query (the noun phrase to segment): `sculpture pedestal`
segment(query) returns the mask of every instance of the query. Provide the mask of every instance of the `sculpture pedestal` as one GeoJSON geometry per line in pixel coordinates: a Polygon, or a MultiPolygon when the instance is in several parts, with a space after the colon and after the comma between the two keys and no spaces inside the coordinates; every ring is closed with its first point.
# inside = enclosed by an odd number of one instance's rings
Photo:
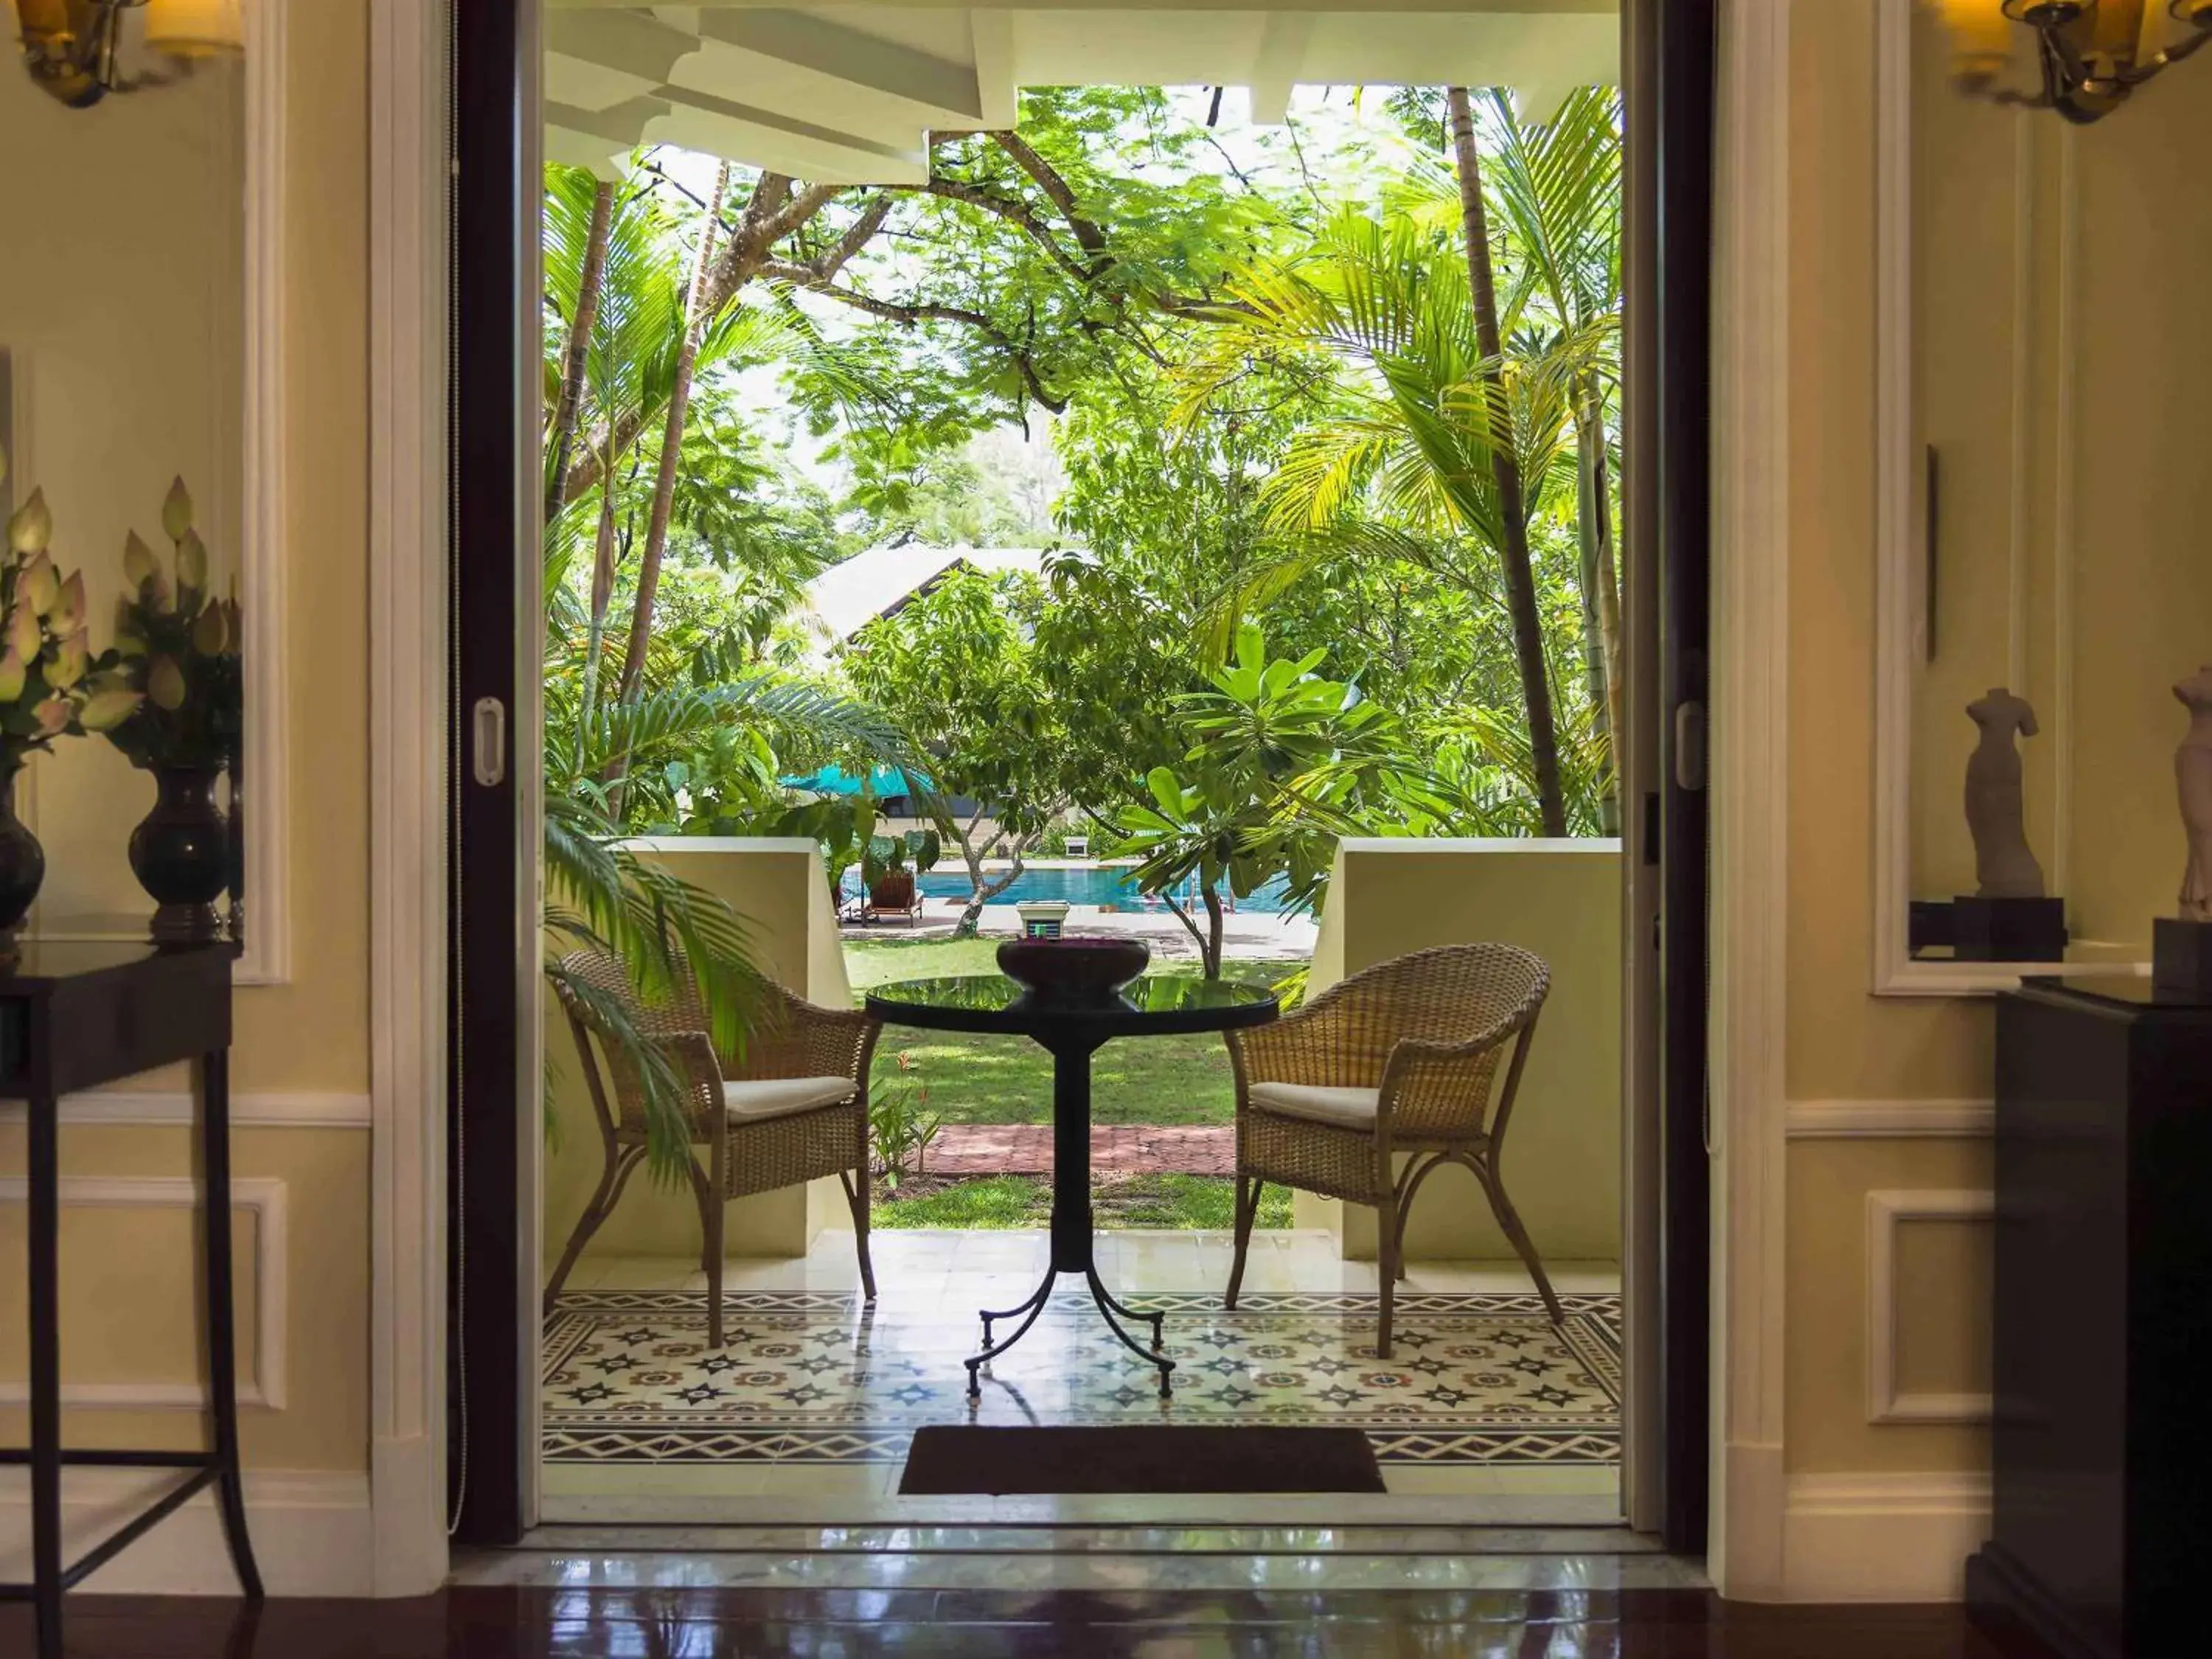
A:
{"type": "Polygon", "coordinates": [[[2160,917],[2154,921],[2153,962],[2154,988],[2162,992],[2191,993],[2212,1000],[2212,923],[2160,917]]]}
{"type": "Polygon", "coordinates": [[[1960,896],[1952,906],[1954,956],[1956,960],[1975,962],[2063,962],[2068,938],[2062,898],[1991,898],[1960,896]]]}

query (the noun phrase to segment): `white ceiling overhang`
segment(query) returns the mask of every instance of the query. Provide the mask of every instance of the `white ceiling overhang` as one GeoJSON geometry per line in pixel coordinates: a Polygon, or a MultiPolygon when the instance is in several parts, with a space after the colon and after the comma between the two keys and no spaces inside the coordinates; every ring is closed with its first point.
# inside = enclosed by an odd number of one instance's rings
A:
{"type": "Polygon", "coordinates": [[[549,0],[545,75],[549,156],[609,173],[640,143],[665,143],[823,183],[891,185],[924,181],[929,133],[1011,127],[1021,86],[1109,85],[1248,87],[1255,120],[1279,123],[1297,84],[1468,85],[1510,88],[1523,114],[1541,118],[1573,87],[1618,82],[1618,0],[1399,0],[1388,9],[1249,4],[974,7],[866,3],[793,8],[726,0],[707,4],[638,7],[606,0],[549,0]]]}

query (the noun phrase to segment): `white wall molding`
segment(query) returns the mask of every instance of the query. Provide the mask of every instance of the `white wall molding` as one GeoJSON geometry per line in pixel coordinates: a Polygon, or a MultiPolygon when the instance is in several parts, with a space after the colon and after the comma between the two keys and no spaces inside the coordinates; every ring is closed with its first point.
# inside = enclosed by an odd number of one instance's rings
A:
{"type": "Polygon", "coordinates": [[[370,468],[372,1296],[371,1459],[374,1515],[370,1587],[377,1595],[428,1595],[443,1581],[447,1565],[444,1460],[445,1277],[446,748],[449,723],[445,655],[447,629],[447,24],[444,0],[386,0],[370,9],[371,455],[370,468]]]}
{"type": "MultiPolygon", "coordinates": [[[[257,1559],[270,1595],[358,1598],[371,1594],[369,1482],[359,1473],[248,1470],[244,1483],[257,1559]]],[[[233,1595],[234,1580],[211,1496],[203,1492],[87,1582],[87,1593],[113,1595],[233,1595]]],[[[64,1555],[73,1558],[176,1481],[167,1472],[90,1468],[68,1471],[64,1484],[64,1555]]],[[[31,1528],[27,1472],[0,1470],[0,1579],[27,1580],[31,1528]]]]}
{"type": "Polygon", "coordinates": [[[1929,1190],[1872,1190],[1866,1194],[1867,1231],[1867,1421],[1875,1425],[1913,1423],[1980,1424],[1991,1419],[1993,1401],[1988,1393],[1905,1393],[1898,1381],[1899,1318],[1898,1231],[1902,1224],[1915,1221],[1992,1221],[1995,1215],[1995,1194],[1988,1189],[1932,1189],[1929,1190]]]}
{"type": "Polygon", "coordinates": [[[1995,1103],[1988,1099],[1835,1099],[1790,1101],[1786,1109],[1786,1133],[1791,1139],[1987,1139],[1995,1133],[1995,1103]]]}
{"type": "MultiPolygon", "coordinates": [[[[233,1127],[368,1128],[371,1122],[370,1097],[360,1093],[302,1091],[241,1094],[232,1097],[230,1116],[233,1127]]],[[[68,1095],[59,1102],[60,1121],[65,1124],[123,1126],[189,1126],[198,1121],[194,1095],[183,1090],[156,1091],[99,1091],[68,1095]]],[[[22,1121],[27,1108],[20,1102],[0,1103],[0,1124],[22,1121]]]]}
{"type": "Polygon", "coordinates": [[[1715,286],[1712,753],[1711,1148],[1714,1158],[1713,1516],[1708,1570],[1725,1595],[1756,1598],[1780,1583],[1785,1280],[1784,1108],[1785,1090],[1790,568],[1790,8],[1766,0],[1729,0],[1721,8],[1715,286]]]}
{"type": "Polygon", "coordinates": [[[1781,1549],[1787,1567],[1784,1600],[1820,1602],[1942,1602],[1962,1599],[1964,1561],[1988,1536],[1991,1486],[1986,1473],[1800,1474],[1788,1481],[1781,1549]]]}
{"type": "MultiPolygon", "coordinates": [[[[239,1404],[283,1411],[288,1401],[289,1232],[286,1183],[275,1178],[236,1178],[232,1182],[232,1207],[254,1216],[255,1364],[239,1385],[239,1404]]],[[[166,1177],[64,1177],[58,1185],[63,1207],[173,1208],[193,1212],[198,1204],[199,1183],[188,1176],[166,1177]]],[[[61,1394],[64,1407],[112,1409],[203,1409],[207,1402],[204,1386],[197,1380],[185,1382],[114,1382],[65,1384],[61,1394]]],[[[29,1183],[21,1177],[0,1178],[0,1204],[27,1203],[29,1183]]],[[[0,1405],[21,1405],[29,1399],[27,1383],[0,1382],[0,1405]]]]}
{"type": "Polygon", "coordinates": [[[240,985],[283,984],[291,975],[286,581],[287,524],[286,276],[286,4],[283,0],[258,0],[244,8],[246,204],[244,495],[240,554],[245,724],[240,809],[246,841],[243,951],[233,975],[240,985]]]}

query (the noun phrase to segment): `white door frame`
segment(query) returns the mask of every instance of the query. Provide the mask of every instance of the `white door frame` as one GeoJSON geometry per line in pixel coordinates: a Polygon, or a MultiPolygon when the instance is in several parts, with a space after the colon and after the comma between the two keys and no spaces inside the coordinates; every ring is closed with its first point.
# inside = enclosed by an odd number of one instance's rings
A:
{"type": "MultiPolygon", "coordinates": [[[[445,0],[373,0],[371,13],[372,1439],[377,1593],[427,1593],[445,1571],[446,110],[445,0]]],[[[1722,0],[1716,258],[1712,1121],[1715,1155],[1711,1576],[1726,1594],[1756,1596],[1782,1584],[1784,902],[1786,901],[1789,0],[1722,0]]]]}
{"type": "Polygon", "coordinates": [[[447,1567],[445,1461],[447,1247],[446,1208],[448,526],[447,451],[447,26],[445,0],[373,0],[370,13],[370,567],[372,1277],[371,1480],[376,1595],[427,1595],[442,1583],[447,1567]]]}
{"type": "Polygon", "coordinates": [[[1790,0],[1721,0],[1713,298],[1712,800],[1710,1056],[1712,1314],[1711,1516],[1708,1571],[1725,1595],[1752,1600],[1778,1595],[1784,1582],[1784,1153],[1790,483],[1789,378],[1790,0]]]}

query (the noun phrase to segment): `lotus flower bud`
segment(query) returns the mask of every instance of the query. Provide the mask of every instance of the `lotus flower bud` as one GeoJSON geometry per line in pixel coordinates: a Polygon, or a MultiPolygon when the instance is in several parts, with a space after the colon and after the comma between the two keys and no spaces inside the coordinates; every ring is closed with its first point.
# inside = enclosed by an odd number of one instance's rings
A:
{"type": "Polygon", "coordinates": [[[173,543],[180,543],[191,528],[194,511],[192,502],[181,477],[173,480],[164,502],[162,512],[162,522],[165,533],[173,543]]]}
{"type": "Polygon", "coordinates": [[[192,633],[192,644],[203,656],[214,657],[222,654],[228,641],[228,632],[223,607],[220,602],[210,600],[195,623],[192,633]]]}
{"type": "Polygon", "coordinates": [[[54,610],[59,597],[61,586],[58,573],[47,554],[40,551],[22,573],[19,591],[39,617],[44,617],[54,610]]]}
{"type": "Polygon", "coordinates": [[[118,599],[114,631],[115,647],[119,654],[126,658],[140,657],[145,654],[146,642],[137,631],[138,625],[134,602],[128,599],[118,599]]]}
{"type": "Polygon", "coordinates": [[[155,659],[149,669],[147,682],[147,695],[156,706],[166,710],[173,711],[182,707],[187,694],[187,686],[182,670],[173,658],[166,655],[155,659]]]}
{"type": "Polygon", "coordinates": [[[63,641],[58,648],[54,660],[46,667],[46,677],[50,686],[58,691],[68,691],[83,679],[90,666],[90,654],[87,635],[81,632],[63,641]]]}
{"type": "Polygon", "coordinates": [[[133,590],[142,590],[160,577],[160,564],[150,547],[133,531],[128,535],[125,553],[124,565],[126,580],[133,590]]]}
{"type": "Polygon", "coordinates": [[[49,619],[54,632],[64,635],[76,633],[84,626],[88,617],[86,592],[82,571],[73,574],[61,584],[58,596],[49,619]]]}
{"type": "Polygon", "coordinates": [[[50,542],[52,526],[52,514],[44,500],[42,489],[36,489],[10,520],[8,532],[9,548],[17,554],[30,555],[43,551],[50,542]]]}
{"type": "Polygon", "coordinates": [[[205,545],[196,532],[188,528],[178,542],[178,580],[180,589],[204,591],[207,586],[208,556],[205,545]]]}
{"type": "Polygon", "coordinates": [[[12,703],[22,695],[27,681],[27,669],[25,660],[11,646],[0,659],[0,703],[12,703]]]}
{"type": "Polygon", "coordinates": [[[33,711],[40,735],[49,737],[61,734],[67,730],[74,713],[73,705],[69,699],[60,696],[52,696],[39,703],[33,711]]]}
{"type": "Polygon", "coordinates": [[[95,692],[86,700],[79,714],[80,724],[88,732],[105,732],[114,729],[137,713],[143,699],[142,694],[126,688],[112,688],[95,692]]]}
{"type": "Polygon", "coordinates": [[[35,661],[43,648],[43,637],[39,618],[28,605],[21,602],[20,597],[10,617],[4,645],[6,649],[27,664],[35,661]]]}

